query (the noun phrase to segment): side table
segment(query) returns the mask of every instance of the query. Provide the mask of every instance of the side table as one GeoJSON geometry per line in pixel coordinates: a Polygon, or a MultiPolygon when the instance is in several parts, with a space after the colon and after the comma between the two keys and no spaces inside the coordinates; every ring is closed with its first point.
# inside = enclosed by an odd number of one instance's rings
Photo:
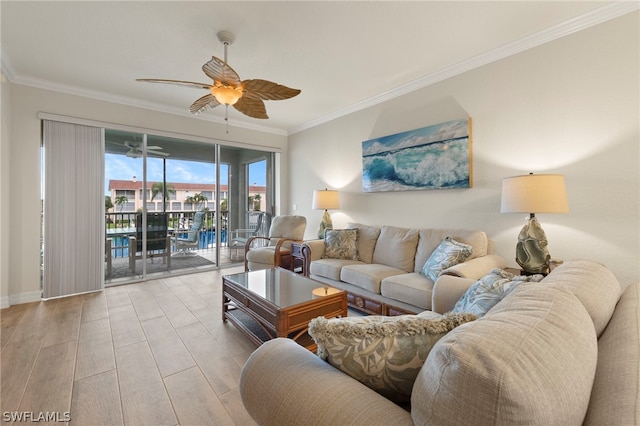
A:
{"type": "Polygon", "coordinates": [[[305,274],[304,255],[303,257],[302,249],[303,243],[299,242],[291,242],[291,254],[292,258],[291,260],[292,264],[291,266],[291,270],[297,273],[305,274]]]}

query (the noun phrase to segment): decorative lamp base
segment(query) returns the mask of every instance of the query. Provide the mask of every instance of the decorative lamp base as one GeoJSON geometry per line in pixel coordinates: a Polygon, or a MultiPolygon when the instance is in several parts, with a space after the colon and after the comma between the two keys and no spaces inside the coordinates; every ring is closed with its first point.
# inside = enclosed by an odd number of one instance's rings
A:
{"type": "Polygon", "coordinates": [[[536,217],[532,214],[529,219],[520,232],[518,238],[518,242],[516,248],[516,261],[521,267],[524,273],[528,275],[533,274],[541,274],[545,275],[549,273],[549,268],[550,256],[547,247],[548,243],[545,232],[541,227],[536,217]]]}
{"type": "Polygon", "coordinates": [[[321,221],[318,233],[318,238],[320,239],[324,239],[326,229],[333,229],[331,217],[328,212],[329,211],[325,210],[321,221]]]}

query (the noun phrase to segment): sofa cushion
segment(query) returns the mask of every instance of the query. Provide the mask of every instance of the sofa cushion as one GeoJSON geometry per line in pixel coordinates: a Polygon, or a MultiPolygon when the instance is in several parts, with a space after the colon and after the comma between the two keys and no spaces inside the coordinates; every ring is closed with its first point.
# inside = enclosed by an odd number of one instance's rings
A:
{"type": "Polygon", "coordinates": [[[470,314],[450,314],[433,319],[410,315],[392,317],[378,316],[353,317],[329,319],[319,317],[312,320],[309,325],[309,333],[318,345],[317,354],[335,367],[343,371],[369,387],[397,403],[408,403],[415,379],[429,352],[438,339],[457,326],[476,318],[470,314]]]}
{"type": "Polygon", "coordinates": [[[415,383],[411,399],[414,424],[460,425],[465,424],[522,425],[558,425],[581,424],[587,409],[597,361],[597,340],[589,315],[578,299],[567,290],[539,285],[520,286],[482,318],[453,330],[433,348],[415,383]]]}
{"type": "Polygon", "coordinates": [[[455,240],[468,245],[472,246],[472,252],[467,260],[488,255],[488,249],[489,241],[485,232],[479,231],[455,229],[421,229],[419,232],[419,240],[416,252],[414,272],[419,272],[434,251],[446,236],[450,236],[455,240]]]}
{"type": "Polygon", "coordinates": [[[446,236],[425,263],[421,271],[426,277],[435,282],[443,270],[449,268],[465,261],[472,253],[472,246],[457,241],[448,236],[446,236]]]}
{"type": "Polygon", "coordinates": [[[359,264],[345,265],[342,269],[340,275],[340,280],[345,282],[375,293],[380,294],[381,281],[385,278],[396,275],[405,274],[404,270],[380,264],[367,264],[357,263],[359,264]]]}
{"type": "Polygon", "coordinates": [[[501,269],[495,269],[473,284],[458,301],[453,308],[452,312],[467,312],[472,313],[480,317],[484,316],[488,311],[522,283],[525,282],[538,282],[543,279],[543,275],[517,276],[501,269]]]}
{"type": "Polygon", "coordinates": [[[551,286],[564,288],[575,294],[585,307],[592,319],[597,335],[601,335],[613,313],[621,293],[621,286],[612,272],[600,263],[586,260],[572,260],[554,269],[543,282],[551,286]]]}
{"type": "Polygon", "coordinates": [[[347,229],[358,229],[358,252],[360,259],[366,263],[372,263],[373,255],[377,240],[382,230],[378,227],[369,226],[357,223],[347,223],[347,229]]]}
{"type": "MultiPolygon", "coordinates": [[[[267,246],[265,247],[260,247],[252,249],[246,253],[247,260],[250,262],[263,264],[274,265],[275,260],[276,246],[267,246]]],[[[281,255],[285,255],[291,253],[290,249],[283,247],[285,245],[281,246],[279,251],[281,255]]]]}
{"type": "Polygon", "coordinates": [[[418,230],[388,226],[383,226],[377,241],[373,256],[372,262],[390,266],[409,272],[414,271],[414,261],[419,234],[418,230]]]}
{"type": "Polygon", "coordinates": [[[359,261],[340,259],[318,259],[310,263],[310,274],[338,281],[340,281],[341,270],[344,266],[358,264],[363,264],[363,262],[359,261]]]}
{"type": "Polygon", "coordinates": [[[598,342],[598,360],[595,379],[588,410],[584,423],[585,426],[593,426],[609,424],[630,425],[640,425],[640,348],[638,344],[640,336],[640,283],[627,286],[618,303],[614,313],[598,342]]]}
{"type": "Polygon", "coordinates": [[[386,297],[416,306],[423,309],[427,310],[431,309],[432,297],[432,292],[434,283],[421,274],[417,273],[407,273],[384,278],[381,282],[381,294],[386,297]]]}
{"type": "Polygon", "coordinates": [[[359,260],[357,243],[358,235],[358,229],[345,229],[339,230],[327,229],[325,232],[325,236],[324,240],[325,244],[325,250],[323,256],[325,258],[353,260],[359,260]]]}

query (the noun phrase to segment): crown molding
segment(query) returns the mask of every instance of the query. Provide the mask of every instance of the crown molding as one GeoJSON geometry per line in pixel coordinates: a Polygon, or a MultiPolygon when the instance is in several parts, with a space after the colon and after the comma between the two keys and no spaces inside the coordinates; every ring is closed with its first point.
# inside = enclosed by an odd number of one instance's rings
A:
{"type": "MultiPolygon", "coordinates": [[[[233,127],[280,135],[291,135],[320,125],[426,87],[488,64],[605,22],[639,10],[640,2],[633,0],[617,1],[567,21],[505,45],[436,71],[418,79],[374,96],[352,105],[285,130],[271,127],[243,122],[233,122],[233,127]]],[[[6,53],[0,47],[0,62],[2,74],[12,83],[120,104],[175,115],[219,123],[226,124],[222,118],[201,115],[195,116],[189,115],[182,109],[96,91],[51,82],[45,80],[23,77],[16,74],[6,53]]]]}
{"type": "MultiPolygon", "coordinates": [[[[227,125],[224,119],[213,116],[197,115],[196,116],[189,114],[183,109],[140,100],[134,98],[118,96],[100,91],[96,91],[29,77],[16,76],[9,59],[4,51],[0,50],[2,66],[2,72],[11,83],[77,96],[149,110],[164,113],[212,122],[227,125]]],[[[255,124],[232,121],[228,124],[233,127],[286,136],[287,134],[286,130],[255,124]]]]}
{"type": "Polygon", "coordinates": [[[291,135],[337,119],[347,115],[373,106],[426,87],[488,64],[522,52],[552,41],[633,12],[640,9],[640,3],[636,1],[617,1],[590,12],[503,46],[475,56],[468,59],[429,74],[423,77],[334,112],[288,129],[288,134],[291,135]]]}

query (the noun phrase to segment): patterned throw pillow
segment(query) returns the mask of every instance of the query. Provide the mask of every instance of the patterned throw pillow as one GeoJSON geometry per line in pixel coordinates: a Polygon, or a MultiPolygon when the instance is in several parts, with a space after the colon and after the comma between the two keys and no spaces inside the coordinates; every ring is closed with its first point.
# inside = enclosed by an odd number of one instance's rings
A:
{"type": "Polygon", "coordinates": [[[467,289],[465,293],[456,303],[452,311],[458,313],[465,312],[472,313],[480,317],[484,316],[488,311],[516,288],[523,282],[539,282],[544,276],[539,274],[527,276],[517,276],[501,269],[494,269],[467,289]]]}
{"type": "Polygon", "coordinates": [[[309,333],[318,345],[317,355],[342,371],[398,404],[409,402],[414,382],[431,349],[441,337],[459,325],[474,320],[476,315],[448,313],[438,318],[426,318],[414,315],[407,315],[391,317],[379,316],[352,317],[328,319],[321,317],[313,319],[309,326],[309,333]]]}
{"type": "Polygon", "coordinates": [[[354,260],[359,260],[357,243],[358,233],[358,229],[328,230],[325,230],[325,250],[323,258],[354,260]]]}
{"type": "Polygon", "coordinates": [[[453,240],[450,236],[446,236],[433,253],[431,255],[423,267],[421,273],[435,283],[442,270],[463,262],[472,254],[472,246],[453,240]]]}

